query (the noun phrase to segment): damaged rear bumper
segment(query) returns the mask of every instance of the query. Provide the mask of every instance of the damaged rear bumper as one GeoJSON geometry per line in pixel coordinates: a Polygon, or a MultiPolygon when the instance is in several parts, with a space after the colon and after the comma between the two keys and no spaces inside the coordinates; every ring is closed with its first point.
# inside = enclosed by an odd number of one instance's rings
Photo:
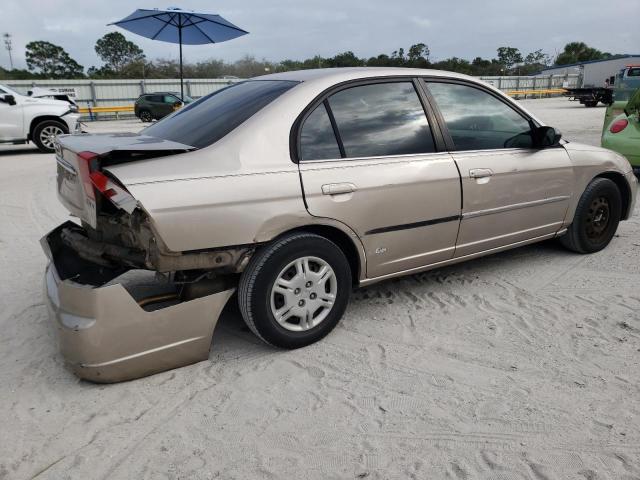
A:
{"type": "MultiPolygon", "coordinates": [[[[107,383],[133,379],[208,359],[213,332],[221,312],[235,288],[230,288],[189,300],[181,301],[178,296],[154,309],[140,306],[146,302],[136,291],[135,281],[119,282],[128,269],[115,270],[87,262],[65,247],[60,238],[62,225],[42,238],[41,243],[50,261],[46,269],[44,284],[45,298],[50,315],[57,329],[61,352],[69,366],[79,377],[96,382],[107,383]]],[[[151,289],[148,283],[138,290],[145,291],[147,299],[151,289]]],[[[172,297],[166,294],[157,298],[172,297]]]]}

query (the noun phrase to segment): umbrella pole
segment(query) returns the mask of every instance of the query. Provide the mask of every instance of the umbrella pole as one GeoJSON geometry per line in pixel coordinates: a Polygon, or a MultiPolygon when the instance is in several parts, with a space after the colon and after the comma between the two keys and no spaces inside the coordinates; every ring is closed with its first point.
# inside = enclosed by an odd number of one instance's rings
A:
{"type": "Polygon", "coordinates": [[[183,81],[183,67],[182,44],[182,25],[179,25],[178,29],[179,33],[179,49],[180,71],[180,87],[181,97],[180,97],[183,104],[184,104],[183,81]]]}

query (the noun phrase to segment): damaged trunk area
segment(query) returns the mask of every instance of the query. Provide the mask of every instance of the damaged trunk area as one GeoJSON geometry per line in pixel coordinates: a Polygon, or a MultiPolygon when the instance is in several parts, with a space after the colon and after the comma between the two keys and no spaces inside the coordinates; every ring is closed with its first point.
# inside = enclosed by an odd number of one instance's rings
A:
{"type": "Polygon", "coordinates": [[[145,211],[122,183],[107,170],[110,166],[168,156],[191,151],[195,147],[139,134],[107,134],[60,136],[56,148],[58,197],[72,215],[81,219],[81,226],[69,221],[50,233],[46,238],[59,274],[78,283],[100,286],[132,270],[145,270],[152,275],[160,274],[179,286],[181,296],[203,295],[207,291],[227,286],[244,268],[253,252],[253,245],[184,252],[170,251],[154,229],[153,223],[145,211]]]}
{"type": "Polygon", "coordinates": [[[58,198],[79,222],[67,221],[42,238],[41,245],[50,261],[45,272],[45,297],[51,316],[55,319],[61,352],[66,362],[79,377],[96,382],[114,382],[132,379],[207,359],[215,326],[237,283],[237,274],[251,254],[252,246],[190,252],[170,251],[155,230],[152,219],[119,179],[108,171],[108,166],[143,160],[152,161],[143,168],[153,168],[153,158],[189,151],[192,147],[143,135],[125,134],[60,136],[56,148],[58,198]]]}

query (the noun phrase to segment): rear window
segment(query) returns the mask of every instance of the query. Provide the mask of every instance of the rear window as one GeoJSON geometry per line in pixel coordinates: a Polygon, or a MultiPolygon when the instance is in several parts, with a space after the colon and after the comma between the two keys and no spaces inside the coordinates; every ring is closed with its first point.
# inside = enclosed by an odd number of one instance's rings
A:
{"type": "Polygon", "coordinates": [[[295,86],[299,82],[276,80],[253,80],[234,84],[203,97],[147,128],[141,132],[146,135],[173,141],[199,148],[203,148],[216,142],[285,92],[295,86]]]}

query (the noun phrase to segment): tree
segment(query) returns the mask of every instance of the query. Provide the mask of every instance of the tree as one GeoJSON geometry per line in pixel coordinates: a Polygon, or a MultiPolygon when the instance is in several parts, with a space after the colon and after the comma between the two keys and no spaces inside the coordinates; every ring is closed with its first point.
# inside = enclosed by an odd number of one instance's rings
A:
{"type": "Polygon", "coordinates": [[[603,59],[611,57],[610,53],[604,53],[594,48],[590,47],[583,42],[572,42],[565,45],[564,50],[557,57],[555,61],[555,65],[564,65],[586,61],[603,59]]]}
{"type": "Polygon", "coordinates": [[[133,62],[140,62],[144,60],[145,56],[142,50],[134,43],[127,40],[120,32],[111,32],[96,41],[95,50],[99,57],[106,65],[109,70],[119,73],[129,64],[133,62]]]}
{"type": "Polygon", "coordinates": [[[412,67],[419,68],[425,68],[429,66],[429,59],[430,51],[427,45],[423,43],[419,43],[411,46],[408,51],[408,57],[407,64],[412,67]]]}
{"type": "Polygon", "coordinates": [[[331,58],[325,60],[326,64],[325,66],[334,67],[355,67],[364,65],[364,60],[359,58],[351,51],[348,51],[338,54],[331,58]]]}
{"type": "Polygon", "coordinates": [[[26,44],[26,63],[30,71],[36,70],[40,72],[44,78],[75,78],[84,77],[84,67],[71,58],[65,50],[61,47],[45,41],[35,41],[26,44]]]}
{"type": "Polygon", "coordinates": [[[498,62],[503,65],[506,70],[509,70],[516,64],[523,62],[522,56],[518,49],[513,47],[499,47],[497,50],[497,54],[498,62]]]}
{"type": "Polygon", "coordinates": [[[549,56],[540,49],[530,53],[525,57],[524,61],[525,65],[535,65],[548,66],[550,62],[549,56]]]}
{"type": "Polygon", "coordinates": [[[40,75],[29,71],[24,69],[16,69],[8,70],[0,67],[0,80],[17,80],[36,79],[40,78],[40,75]]]}
{"type": "Polygon", "coordinates": [[[467,60],[456,57],[452,57],[432,64],[432,68],[456,72],[470,75],[474,73],[473,68],[469,61],[467,60]]]}
{"type": "Polygon", "coordinates": [[[530,75],[536,73],[545,68],[548,67],[551,62],[549,56],[540,49],[526,55],[524,59],[524,65],[520,69],[520,74],[526,75],[530,75]]]}

